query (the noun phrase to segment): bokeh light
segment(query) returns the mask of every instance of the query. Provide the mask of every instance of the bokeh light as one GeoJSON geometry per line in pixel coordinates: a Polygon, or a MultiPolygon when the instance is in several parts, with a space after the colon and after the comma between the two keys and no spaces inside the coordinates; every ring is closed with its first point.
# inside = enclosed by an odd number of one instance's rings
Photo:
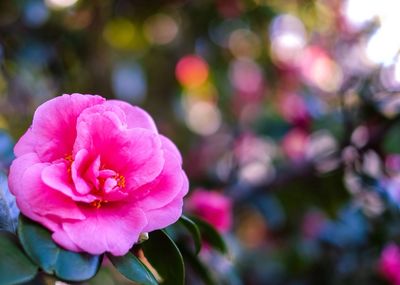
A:
{"type": "Polygon", "coordinates": [[[205,60],[198,56],[194,55],[187,55],[179,60],[176,66],[175,73],[177,79],[184,87],[191,88],[195,88],[200,86],[205,83],[209,75],[208,65],[205,60]]]}
{"type": "Polygon", "coordinates": [[[260,40],[256,34],[251,31],[247,29],[237,29],[230,34],[228,42],[229,48],[233,55],[238,58],[256,58],[259,56],[261,51],[260,46],[260,40]]]}
{"type": "Polygon", "coordinates": [[[24,10],[23,18],[27,25],[30,26],[34,27],[38,27],[44,24],[47,20],[49,16],[49,12],[48,9],[44,4],[44,3],[40,1],[32,0],[33,1],[29,1],[24,10]]]}
{"type": "Polygon", "coordinates": [[[238,60],[231,62],[229,78],[234,88],[239,91],[247,94],[251,94],[256,93],[261,91],[263,86],[264,81],[263,77],[262,70],[259,65],[255,62],[251,60],[238,60]]]}
{"type": "Polygon", "coordinates": [[[219,110],[217,106],[211,102],[203,101],[195,101],[190,104],[187,108],[187,119],[186,121],[189,128],[194,132],[198,134],[206,136],[213,134],[218,130],[221,125],[221,115],[219,110]]]}
{"type": "Polygon", "coordinates": [[[376,15],[376,7],[377,9],[376,1],[372,0],[347,0],[343,6],[343,13],[352,27],[356,29],[362,28],[369,22],[373,20],[376,15]]]}
{"type": "Polygon", "coordinates": [[[119,99],[129,102],[137,104],[143,101],[146,95],[147,89],[147,85],[146,78],[143,71],[141,67],[138,63],[132,63],[130,64],[125,62],[117,64],[114,68],[112,76],[112,85],[115,96],[119,99]]]}
{"type": "Polygon", "coordinates": [[[336,63],[324,50],[319,47],[311,46],[306,49],[302,55],[301,63],[301,67],[302,73],[304,77],[308,82],[324,91],[329,92],[334,92],[338,90],[341,86],[343,80],[343,76],[341,68],[336,63]]]}
{"type": "Polygon", "coordinates": [[[170,16],[166,14],[160,14],[153,15],[147,19],[144,25],[145,33],[146,36],[149,41],[155,44],[164,45],[169,43],[173,41],[176,37],[178,35],[179,29],[178,25],[175,19],[170,16]]]}
{"type": "Polygon", "coordinates": [[[107,23],[104,29],[103,34],[104,38],[109,45],[117,49],[134,49],[142,44],[142,40],[137,29],[133,23],[129,19],[125,18],[116,18],[107,23]]]}
{"type": "Polygon", "coordinates": [[[303,24],[299,19],[292,15],[287,14],[285,15],[280,15],[274,19],[270,26],[270,30],[271,52],[274,60],[279,64],[283,64],[296,65],[300,56],[301,56],[303,48],[304,48],[307,42],[307,36],[305,28],[303,24]]]}
{"type": "Polygon", "coordinates": [[[74,5],[79,1],[77,0],[45,0],[46,4],[51,8],[56,9],[61,9],[69,7],[74,5]]]}

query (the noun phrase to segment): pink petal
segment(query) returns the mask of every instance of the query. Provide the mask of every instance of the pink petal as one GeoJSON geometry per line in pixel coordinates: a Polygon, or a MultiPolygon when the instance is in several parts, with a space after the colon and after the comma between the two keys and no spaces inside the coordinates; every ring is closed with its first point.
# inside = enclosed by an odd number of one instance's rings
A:
{"type": "Polygon", "coordinates": [[[164,162],[160,139],[158,135],[148,130],[139,128],[135,129],[124,129],[122,123],[110,113],[92,113],[89,109],[84,111],[79,118],[78,123],[78,134],[74,148],[76,152],[81,149],[85,149],[92,153],[100,155],[102,165],[107,169],[111,169],[125,176],[127,188],[136,188],[154,179],[161,172],[164,162]]]}
{"type": "Polygon", "coordinates": [[[64,162],[52,164],[43,169],[41,176],[43,183],[49,187],[62,193],[70,198],[75,201],[79,201],[89,203],[94,201],[99,198],[93,195],[82,195],[75,190],[75,186],[68,175],[68,165],[64,162]]]}
{"type": "Polygon", "coordinates": [[[85,171],[85,166],[88,162],[89,157],[88,151],[84,149],[82,149],[77,152],[75,156],[75,160],[72,162],[71,169],[71,176],[73,181],[75,185],[75,190],[80,194],[84,195],[88,194],[91,190],[92,186],[87,183],[84,178],[85,177],[82,177],[85,171]]]}
{"type": "Polygon", "coordinates": [[[26,170],[30,167],[38,163],[41,163],[36,153],[28,153],[17,158],[13,161],[10,167],[9,178],[8,182],[10,191],[16,196],[18,196],[20,192],[27,190],[22,187],[22,178],[26,170]]]}
{"type": "Polygon", "coordinates": [[[33,121],[30,131],[20,139],[15,148],[17,156],[30,152],[34,149],[37,153],[42,162],[52,161],[70,154],[76,137],[76,124],[77,118],[82,111],[87,108],[94,105],[103,103],[105,99],[99,96],[73,94],[60,96],[46,102],[39,106],[34,115],[33,121]]]}
{"type": "Polygon", "coordinates": [[[147,112],[140,108],[136,106],[132,106],[132,105],[123,101],[117,100],[110,100],[105,103],[107,104],[119,107],[121,109],[125,112],[126,116],[126,120],[128,128],[144,128],[152,131],[156,133],[158,132],[155,124],[153,119],[152,118],[147,112]]]}
{"type": "Polygon", "coordinates": [[[95,186],[97,188],[99,187],[99,183],[98,178],[102,173],[102,172],[100,169],[101,160],[100,162],[100,156],[97,156],[95,160],[94,160],[86,171],[84,175],[84,176],[88,182],[95,186]]]}
{"type": "Polygon", "coordinates": [[[14,148],[14,152],[17,157],[21,156],[28,153],[35,152],[35,148],[36,140],[32,131],[31,126],[26,132],[19,140],[16,144],[14,148]]]}
{"type": "Polygon", "coordinates": [[[159,208],[164,206],[171,202],[178,195],[182,198],[187,191],[187,186],[184,190],[183,188],[187,183],[187,178],[182,169],[180,163],[172,152],[166,150],[164,153],[165,161],[164,168],[159,176],[153,181],[139,188],[132,193],[132,198],[136,200],[136,204],[145,211],[159,208]],[[147,196],[142,197],[142,192],[147,196]]]}
{"type": "Polygon", "coordinates": [[[119,256],[126,254],[133,245],[137,241],[140,234],[147,223],[145,215],[141,209],[129,207],[129,205],[117,204],[108,204],[98,209],[88,207],[83,209],[87,219],[80,221],[63,223],[63,228],[74,244],[75,244],[84,251],[93,254],[100,254],[105,252],[109,252],[114,255],[119,256]]]}
{"type": "Polygon", "coordinates": [[[174,223],[179,219],[182,214],[183,201],[182,197],[178,196],[167,205],[161,208],[149,211],[146,211],[146,217],[148,221],[147,225],[144,229],[145,232],[151,232],[151,231],[164,228],[174,223]]]}
{"type": "Polygon", "coordinates": [[[183,197],[188,193],[189,186],[189,182],[185,173],[182,171],[183,179],[183,183],[180,192],[174,198],[170,203],[160,208],[151,210],[149,211],[145,211],[148,222],[148,224],[145,228],[145,231],[148,232],[158,229],[164,228],[176,222],[182,214],[183,201],[183,197]]]}
{"type": "Polygon", "coordinates": [[[182,157],[178,149],[174,143],[168,138],[162,135],[160,135],[161,140],[162,142],[163,148],[164,150],[168,150],[170,153],[174,155],[177,160],[178,160],[181,165],[182,163],[182,157]]]}
{"type": "Polygon", "coordinates": [[[26,170],[22,178],[22,186],[25,190],[20,192],[17,198],[17,201],[23,201],[31,207],[22,211],[26,216],[30,211],[42,216],[49,216],[52,218],[57,217],[60,219],[84,219],[85,217],[73,200],[57,191],[55,191],[44,184],[41,178],[41,172],[48,166],[45,164],[35,164],[35,165],[26,170]]]}
{"type": "Polygon", "coordinates": [[[80,252],[83,250],[77,246],[69,237],[65,232],[64,230],[57,230],[59,231],[55,231],[52,235],[52,239],[59,245],[68,250],[76,252],[80,252]]]}

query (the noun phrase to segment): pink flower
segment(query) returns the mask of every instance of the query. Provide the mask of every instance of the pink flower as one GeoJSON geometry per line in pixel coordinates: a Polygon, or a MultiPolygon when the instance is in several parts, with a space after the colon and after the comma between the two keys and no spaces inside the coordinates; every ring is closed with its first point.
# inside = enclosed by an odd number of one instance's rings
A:
{"type": "Polygon", "coordinates": [[[379,263],[379,270],[382,275],[383,276],[394,285],[400,285],[400,270],[399,272],[400,264],[400,248],[396,244],[392,243],[386,246],[382,251],[379,263]]]}
{"type": "Polygon", "coordinates": [[[14,150],[17,157],[12,164],[9,177],[9,186],[16,199],[21,212],[28,217],[40,223],[52,231],[52,238],[60,245],[69,250],[94,254],[109,252],[115,255],[123,255],[136,243],[141,232],[148,232],[165,227],[175,222],[182,215],[183,197],[188,192],[188,180],[181,167],[182,159],[178,150],[170,140],[159,134],[152,118],[144,110],[121,101],[111,100],[107,101],[99,96],[72,94],[55,98],[41,105],[35,112],[32,125],[17,143],[14,150]]]}
{"type": "Polygon", "coordinates": [[[198,216],[215,227],[218,230],[223,233],[229,231],[232,223],[232,205],[231,200],[227,197],[217,192],[212,191],[208,191],[201,189],[196,189],[186,202],[187,210],[192,213],[198,216]]]}

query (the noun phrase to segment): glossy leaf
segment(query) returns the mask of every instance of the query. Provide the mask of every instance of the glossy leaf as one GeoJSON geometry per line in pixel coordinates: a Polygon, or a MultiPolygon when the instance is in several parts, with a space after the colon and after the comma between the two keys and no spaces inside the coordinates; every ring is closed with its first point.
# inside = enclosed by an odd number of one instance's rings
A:
{"type": "Polygon", "coordinates": [[[34,278],[38,271],[38,267],[32,263],[32,261],[24,254],[22,249],[18,243],[16,236],[8,232],[4,231],[0,231],[0,285],[7,285],[16,284],[29,281],[34,278]]]}
{"type": "Polygon", "coordinates": [[[140,285],[158,285],[157,281],[153,275],[141,261],[132,253],[128,252],[125,256],[114,256],[109,253],[108,257],[112,263],[120,273],[130,280],[140,285]]]}
{"type": "Polygon", "coordinates": [[[201,238],[200,231],[196,224],[189,218],[183,215],[182,215],[179,221],[182,225],[184,225],[191,234],[192,235],[195,247],[195,251],[197,255],[200,252],[201,248],[201,238]]]}
{"type": "Polygon", "coordinates": [[[47,273],[52,274],[63,280],[72,281],[82,281],[92,278],[97,272],[100,266],[102,258],[99,256],[95,256],[84,253],[77,253],[65,250],[54,243],[51,237],[51,233],[40,225],[26,218],[21,216],[18,227],[18,235],[22,245],[29,257],[47,273]]]}
{"type": "Polygon", "coordinates": [[[159,230],[151,232],[149,236],[149,240],[141,244],[145,256],[156,270],[163,280],[161,284],[166,285],[184,285],[184,265],[182,256],[178,248],[175,243],[164,231],[159,230]]]}
{"type": "Polygon", "coordinates": [[[18,219],[19,211],[16,204],[14,196],[10,192],[8,188],[6,175],[2,172],[0,172],[0,230],[6,230],[12,232],[16,231],[18,219]]]}
{"type": "Polygon", "coordinates": [[[217,230],[212,226],[208,223],[198,218],[194,217],[190,217],[196,224],[200,230],[201,236],[205,241],[209,243],[212,247],[224,254],[228,253],[227,252],[227,247],[224,240],[217,230]]]}
{"type": "Polygon", "coordinates": [[[215,285],[219,284],[217,282],[205,264],[195,255],[190,252],[184,248],[181,248],[182,255],[184,256],[184,259],[191,267],[203,281],[206,285],[215,285]]]}

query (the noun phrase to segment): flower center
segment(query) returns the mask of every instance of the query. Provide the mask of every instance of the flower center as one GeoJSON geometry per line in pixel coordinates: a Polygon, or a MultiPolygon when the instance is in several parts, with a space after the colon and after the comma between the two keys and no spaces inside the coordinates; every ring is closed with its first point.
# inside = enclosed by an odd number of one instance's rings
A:
{"type": "Polygon", "coordinates": [[[108,203],[108,201],[106,200],[96,200],[92,202],[91,201],[90,206],[94,207],[98,209],[104,204],[108,203]]]}
{"type": "Polygon", "coordinates": [[[69,155],[66,155],[64,159],[68,162],[67,172],[70,173],[71,173],[71,169],[73,160],[72,154],[67,154],[69,155]]]}
{"type": "Polygon", "coordinates": [[[113,178],[115,178],[117,182],[117,186],[121,188],[125,188],[125,177],[119,174],[118,174],[113,178]]]}
{"type": "Polygon", "coordinates": [[[64,156],[66,163],[67,171],[76,190],[79,194],[86,195],[86,194],[93,195],[96,199],[88,204],[97,209],[108,203],[110,199],[113,200],[117,197],[126,195],[126,181],[125,176],[111,169],[108,169],[106,165],[102,164],[99,156],[93,160],[89,157],[78,157],[78,160],[75,160],[72,154],[69,154],[64,156]]]}

